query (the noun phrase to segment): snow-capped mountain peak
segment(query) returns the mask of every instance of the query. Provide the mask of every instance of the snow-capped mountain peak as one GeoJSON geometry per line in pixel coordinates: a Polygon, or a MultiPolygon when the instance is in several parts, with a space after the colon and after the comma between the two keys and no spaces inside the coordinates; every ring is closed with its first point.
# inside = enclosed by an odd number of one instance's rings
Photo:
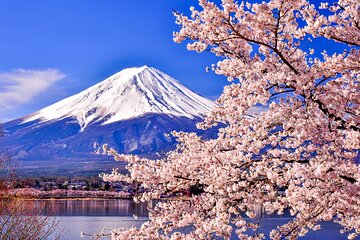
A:
{"type": "Polygon", "coordinates": [[[210,111],[214,106],[213,102],[193,92],[171,77],[157,69],[147,66],[124,69],[101,82],[79,93],[40,110],[32,114],[25,118],[24,123],[35,120],[48,121],[63,119],[69,117],[73,117],[79,124],[82,131],[91,123],[100,122],[104,125],[124,120],[134,118],[149,113],[169,114],[175,116],[182,116],[190,118],[201,117],[210,111]]]}

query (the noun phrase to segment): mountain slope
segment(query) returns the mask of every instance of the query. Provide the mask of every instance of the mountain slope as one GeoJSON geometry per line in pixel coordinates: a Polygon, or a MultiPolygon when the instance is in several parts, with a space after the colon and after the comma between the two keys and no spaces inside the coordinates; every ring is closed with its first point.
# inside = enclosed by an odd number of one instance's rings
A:
{"type": "MultiPolygon", "coordinates": [[[[175,147],[175,139],[168,134],[173,130],[201,132],[195,126],[197,122],[201,121],[202,117],[214,107],[214,103],[191,91],[169,76],[154,68],[145,66],[143,67],[126,69],[83,91],[29,115],[4,124],[5,138],[1,140],[1,145],[6,146],[15,158],[29,162],[36,160],[66,160],[66,162],[83,162],[92,159],[103,159],[103,157],[94,155],[93,143],[97,142],[101,144],[106,143],[124,153],[148,155],[163,153],[175,147]]],[[[214,136],[216,132],[207,132],[208,137],[214,136]]],[[[59,167],[65,161],[58,161],[59,167]]]]}
{"type": "Polygon", "coordinates": [[[108,124],[128,119],[137,117],[146,113],[170,114],[174,116],[184,116],[190,118],[201,117],[213,108],[214,104],[210,101],[189,90],[174,79],[160,71],[152,67],[145,66],[138,68],[128,68],[89,88],[75,95],[65,99],[41,110],[25,118],[24,123],[35,120],[48,121],[62,119],[68,117],[74,117],[83,131],[90,124],[96,123],[108,124]]]}

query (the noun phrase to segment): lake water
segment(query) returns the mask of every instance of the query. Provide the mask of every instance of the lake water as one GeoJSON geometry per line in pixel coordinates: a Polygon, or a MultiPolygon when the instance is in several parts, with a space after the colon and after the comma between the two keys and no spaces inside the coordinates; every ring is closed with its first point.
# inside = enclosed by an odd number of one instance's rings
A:
{"type": "Polygon", "coordinates": [[[41,206],[44,202],[46,209],[52,209],[45,214],[55,215],[59,223],[59,227],[61,231],[61,239],[64,240],[91,239],[88,236],[80,237],[81,233],[91,234],[100,233],[104,228],[108,230],[121,227],[126,227],[128,228],[132,226],[140,227],[142,223],[146,221],[148,216],[147,204],[143,203],[136,204],[133,200],[112,199],[93,199],[89,200],[29,200],[29,204],[41,206]],[[138,216],[138,218],[134,219],[134,215],[138,216]]]}
{"type": "MultiPolygon", "coordinates": [[[[101,232],[104,229],[110,229],[122,227],[129,227],[133,226],[140,227],[142,223],[146,221],[148,215],[147,208],[147,204],[137,204],[130,200],[120,200],[113,199],[109,200],[45,200],[46,204],[53,208],[53,213],[59,221],[59,226],[63,232],[61,239],[68,240],[78,240],[91,239],[85,235],[84,239],[80,237],[81,232],[92,234],[101,232]],[[135,220],[133,215],[139,216],[135,220]]],[[[300,239],[321,240],[336,240],[347,239],[347,235],[339,233],[340,226],[330,222],[326,222],[322,224],[322,230],[311,232],[305,237],[300,239]]],[[[261,221],[261,227],[259,232],[267,232],[279,225],[286,223],[290,218],[286,217],[272,216],[265,216],[261,221]]],[[[39,204],[39,201],[31,201],[31,204],[39,204]]]]}

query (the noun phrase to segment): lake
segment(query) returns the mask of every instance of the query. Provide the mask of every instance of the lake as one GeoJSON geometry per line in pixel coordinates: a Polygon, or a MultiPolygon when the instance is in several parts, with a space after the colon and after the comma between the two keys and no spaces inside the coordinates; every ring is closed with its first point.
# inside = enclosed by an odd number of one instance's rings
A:
{"type": "MultiPolygon", "coordinates": [[[[63,232],[62,239],[66,240],[89,239],[91,238],[86,236],[83,238],[80,237],[81,232],[92,234],[101,232],[104,229],[110,229],[122,227],[129,227],[133,226],[140,227],[143,222],[147,220],[148,213],[147,208],[147,204],[143,203],[137,204],[130,200],[115,199],[93,200],[45,200],[46,204],[53,208],[53,213],[59,221],[59,226],[63,232]],[[133,215],[139,216],[135,220],[133,215]]],[[[320,240],[318,239],[334,240],[347,239],[347,235],[339,233],[340,226],[331,222],[326,222],[322,224],[322,230],[311,232],[305,237],[299,239],[320,240]]],[[[286,223],[290,219],[289,217],[271,216],[265,216],[262,220],[259,232],[267,232],[271,229],[279,225],[286,223]]],[[[39,200],[35,201],[31,200],[31,204],[39,204],[39,200]]]]}

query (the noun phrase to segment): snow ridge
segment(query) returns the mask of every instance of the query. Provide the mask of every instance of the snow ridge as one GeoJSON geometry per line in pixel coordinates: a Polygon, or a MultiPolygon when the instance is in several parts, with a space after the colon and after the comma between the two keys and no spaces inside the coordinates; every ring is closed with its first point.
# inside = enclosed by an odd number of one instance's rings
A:
{"type": "Polygon", "coordinates": [[[83,91],[40,110],[30,115],[24,119],[24,122],[39,120],[44,122],[63,119],[69,117],[74,117],[80,126],[82,131],[89,125],[95,123],[100,123],[104,125],[123,120],[134,118],[149,113],[156,113],[167,114],[175,116],[184,116],[189,118],[202,117],[214,108],[215,104],[211,101],[193,92],[171,77],[157,69],[147,66],[124,69],[101,82],[83,91]]]}

